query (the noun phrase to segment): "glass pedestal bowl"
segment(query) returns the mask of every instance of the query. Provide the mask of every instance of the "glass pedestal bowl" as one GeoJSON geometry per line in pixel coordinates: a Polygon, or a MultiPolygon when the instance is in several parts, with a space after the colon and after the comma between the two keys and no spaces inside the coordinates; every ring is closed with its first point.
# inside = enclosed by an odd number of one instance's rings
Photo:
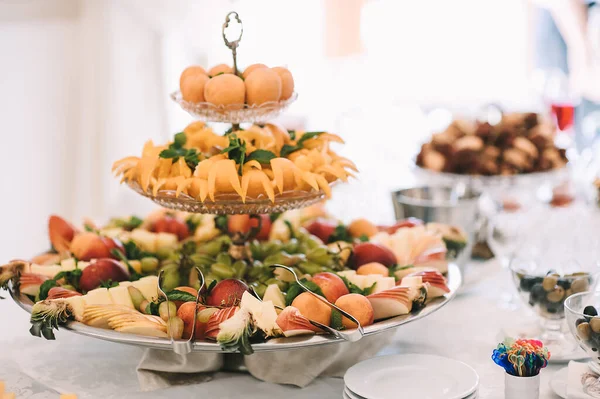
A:
{"type": "Polygon", "coordinates": [[[565,301],[569,296],[588,291],[594,284],[598,276],[597,265],[593,264],[586,268],[574,261],[556,265],[556,268],[546,262],[513,258],[509,266],[514,284],[522,301],[534,310],[539,317],[540,329],[537,338],[541,340],[557,358],[565,358],[576,349],[576,342],[567,334],[563,332],[565,316],[565,301]]]}
{"type": "Polygon", "coordinates": [[[572,295],[564,301],[564,309],[568,326],[571,333],[579,345],[591,359],[588,364],[591,370],[600,375],[600,317],[597,316],[600,309],[600,293],[596,292],[592,293],[588,292],[584,292],[572,295]]]}

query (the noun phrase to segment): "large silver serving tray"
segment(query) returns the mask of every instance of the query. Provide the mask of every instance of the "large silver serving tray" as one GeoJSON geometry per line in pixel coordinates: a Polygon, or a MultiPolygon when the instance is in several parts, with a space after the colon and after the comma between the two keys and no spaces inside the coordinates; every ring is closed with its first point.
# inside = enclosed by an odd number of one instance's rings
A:
{"type": "MultiPolygon", "coordinates": [[[[456,264],[449,264],[447,279],[450,292],[444,296],[431,301],[421,311],[384,320],[364,328],[365,336],[374,335],[423,318],[438,310],[448,303],[456,294],[462,283],[461,272],[456,264]]],[[[91,327],[79,322],[74,321],[60,327],[82,335],[113,342],[164,350],[172,350],[172,345],[170,339],[151,337],[122,333],[111,330],[91,327]]],[[[299,349],[307,347],[340,343],[346,341],[327,335],[313,335],[287,338],[274,338],[262,343],[251,344],[255,352],[299,349]]],[[[193,351],[200,352],[223,352],[217,343],[205,341],[193,343],[193,351]]],[[[9,290],[11,296],[20,307],[30,313],[33,305],[29,299],[16,293],[11,286],[9,290]]]]}

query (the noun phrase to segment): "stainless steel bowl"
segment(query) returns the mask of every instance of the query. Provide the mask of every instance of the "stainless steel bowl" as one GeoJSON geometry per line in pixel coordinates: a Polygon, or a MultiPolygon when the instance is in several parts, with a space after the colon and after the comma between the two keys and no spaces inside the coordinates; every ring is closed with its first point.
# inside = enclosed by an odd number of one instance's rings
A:
{"type": "Polygon", "coordinates": [[[469,259],[477,228],[479,199],[482,194],[478,191],[474,190],[463,184],[458,184],[453,186],[425,186],[402,189],[392,193],[392,201],[396,219],[400,220],[412,217],[420,219],[427,223],[433,222],[446,224],[462,228],[467,234],[469,241],[467,246],[456,261],[460,266],[469,259]]]}

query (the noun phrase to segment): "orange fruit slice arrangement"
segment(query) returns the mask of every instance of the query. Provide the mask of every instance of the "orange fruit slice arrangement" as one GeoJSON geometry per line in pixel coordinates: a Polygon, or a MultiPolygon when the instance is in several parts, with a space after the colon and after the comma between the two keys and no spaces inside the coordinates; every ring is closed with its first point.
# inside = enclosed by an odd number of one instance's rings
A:
{"type": "Polygon", "coordinates": [[[194,122],[186,127],[183,132],[176,134],[173,141],[164,145],[156,145],[150,140],[145,144],[140,157],[132,156],[124,158],[114,163],[113,172],[122,177],[122,182],[136,182],[144,192],[156,197],[161,190],[173,191],[177,197],[184,194],[201,202],[223,199],[240,199],[244,202],[248,199],[268,199],[273,203],[276,197],[299,192],[324,192],[328,198],[331,194],[331,184],[339,180],[346,182],[358,170],[353,162],[339,155],[330,148],[331,142],[344,143],[339,136],[325,132],[311,132],[289,131],[275,124],[256,125],[220,136],[202,122],[194,122]]]}

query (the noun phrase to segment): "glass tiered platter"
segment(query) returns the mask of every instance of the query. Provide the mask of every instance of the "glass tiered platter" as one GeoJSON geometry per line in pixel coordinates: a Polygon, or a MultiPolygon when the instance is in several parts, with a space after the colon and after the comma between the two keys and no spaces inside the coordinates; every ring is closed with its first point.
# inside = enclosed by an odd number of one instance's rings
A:
{"type": "MultiPolygon", "coordinates": [[[[450,292],[443,296],[432,300],[421,310],[415,313],[395,317],[364,327],[364,336],[372,336],[426,317],[440,309],[453,299],[462,283],[461,273],[457,265],[449,263],[447,279],[450,292]]],[[[169,339],[127,334],[105,329],[91,327],[80,322],[72,321],[62,327],[72,332],[82,335],[113,342],[157,349],[172,350],[172,343],[169,339]]],[[[337,344],[345,340],[329,335],[310,335],[285,338],[275,338],[262,343],[252,344],[254,352],[298,349],[322,345],[337,344]]],[[[222,352],[220,346],[214,342],[203,341],[193,343],[192,350],[198,352],[222,352]]],[[[31,301],[17,294],[12,286],[9,291],[11,296],[18,305],[30,314],[32,305],[31,301]]]]}
{"type": "Polygon", "coordinates": [[[247,199],[243,203],[238,196],[230,196],[224,195],[216,197],[214,202],[207,200],[203,202],[183,193],[177,195],[176,191],[170,190],[159,190],[155,196],[150,192],[145,192],[136,181],[127,182],[128,186],[141,195],[146,197],[163,207],[171,209],[193,213],[199,213],[221,215],[246,214],[263,214],[278,213],[311,205],[323,200],[326,194],[321,190],[308,192],[304,191],[293,191],[285,192],[277,196],[273,203],[267,198],[247,199]]]}

